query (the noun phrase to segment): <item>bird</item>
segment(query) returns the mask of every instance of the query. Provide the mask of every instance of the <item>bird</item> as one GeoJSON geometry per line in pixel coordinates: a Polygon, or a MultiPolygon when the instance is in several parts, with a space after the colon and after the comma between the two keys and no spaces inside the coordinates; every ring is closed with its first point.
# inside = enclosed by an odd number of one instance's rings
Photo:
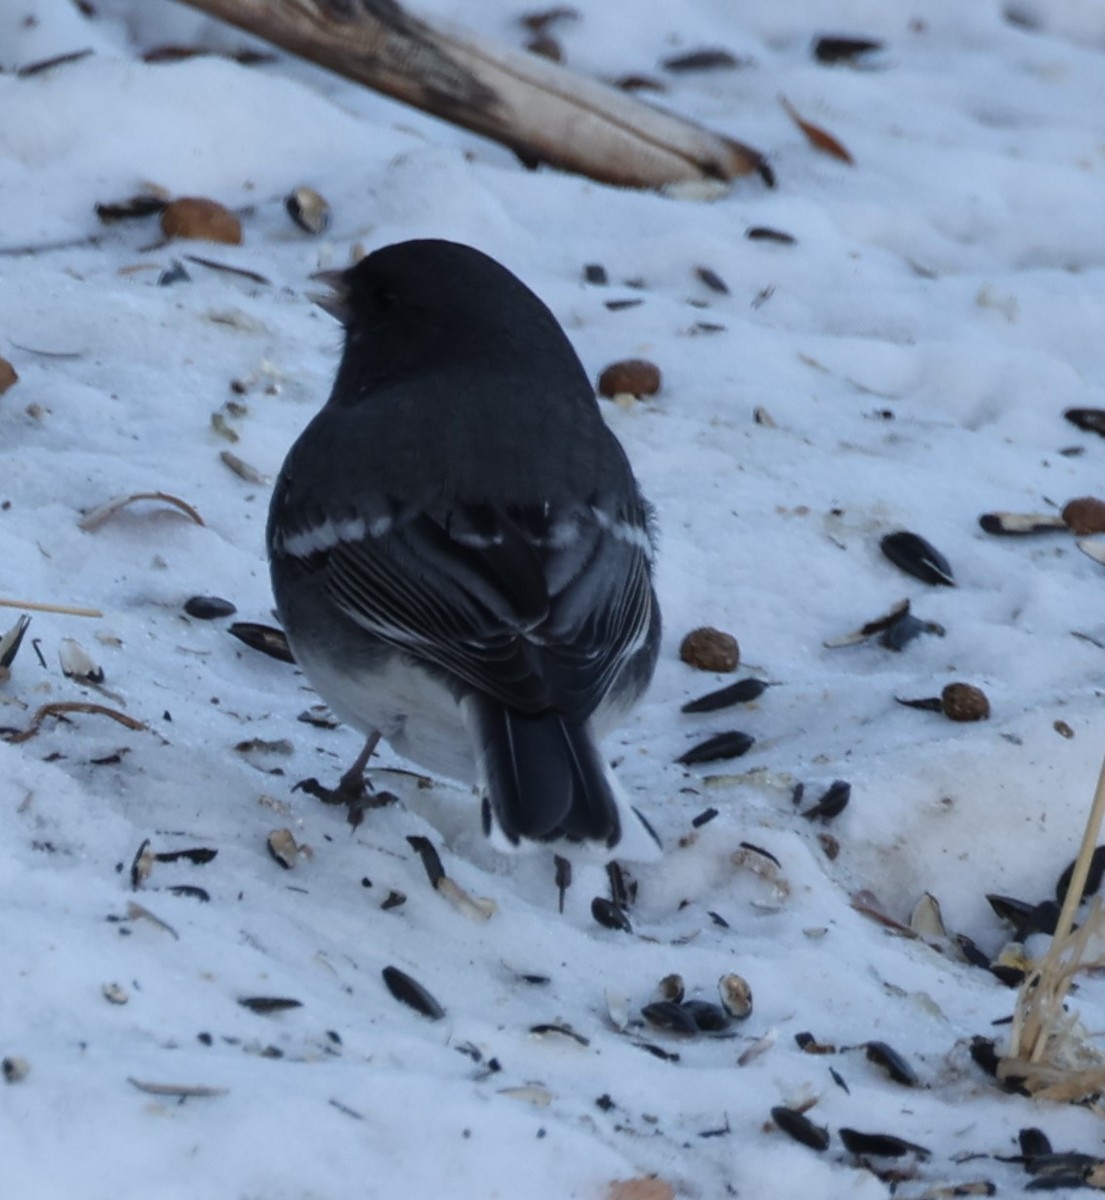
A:
{"type": "Polygon", "coordinates": [[[315,300],[344,326],[344,345],[330,396],[292,445],[273,490],[266,532],[274,599],[295,660],[337,717],[369,737],[360,769],[381,735],[398,754],[433,773],[478,785],[483,831],[504,851],[533,844],[641,861],[659,857],[659,840],[648,820],[630,804],[600,749],[599,737],[627,714],[651,682],[661,643],[661,614],[652,579],[657,540],[653,510],[644,497],[623,448],[603,418],[591,382],[569,339],[546,304],[506,267],[474,247],[440,238],[386,244],[346,270],[318,273],[329,290],[315,300]]]}

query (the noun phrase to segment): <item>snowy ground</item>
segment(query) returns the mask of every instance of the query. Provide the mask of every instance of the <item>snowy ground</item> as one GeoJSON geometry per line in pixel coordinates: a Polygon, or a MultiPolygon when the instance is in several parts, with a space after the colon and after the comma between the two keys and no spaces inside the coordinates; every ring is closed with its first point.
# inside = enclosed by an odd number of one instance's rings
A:
{"type": "MultiPolygon", "coordinates": [[[[681,1197],[883,1197],[890,1189],[841,1146],[839,1127],[898,1135],[931,1150],[897,1194],[979,1179],[1018,1192],[1017,1130],[1041,1126],[1058,1149],[1101,1150],[1099,1117],[1002,1093],[966,1054],[972,1035],[1001,1036],[1016,995],[987,972],[860,916],[849,898],[868,888],[899,921],[930,891],[949,925],[995,956],[1011,935],[985,902],[988,891],[1042,901],[1076,851],[1103,748],[1104,572],[1065,535],[1000,540],[977,526],[987,510],[1043,511],[1103,489],[1103,442],[1062,419],[1067,407],[1104,407],[1105,17],[1092,1],[997,3],[636,3],[576,0],[581,19],[554,27],[572,68],[606,77],[645,72],[666,79],[664,103],[767,152],[779,186],[748,179],[708,204],[612,190],[575,177],[523,170],[507,152],[288,59],[249,68],[218,56],[147,66],[140,53],[165,42],[236,50],[249,40],[171,3],[95,1],[93,18],[63,0],[0,3],[0,350],[21,378],[0,400],[0,596],[100,608],[102,620],[38,613],[0,696],[0,725],[24,728],[40,703],[82,699],[125,710],[146,732],[80,713],[0,752],[1,1054],[30,1064],[27,1077],[0,1088],[0,1156],[7,1195],[299,1200],[361,1196],[600,1198],[611,1182],[657,1174],[681,1197]],[[379,774],[404,799],[350,832],[341,814],[290,788],[308,774],[332,782],[359,748],[356,735],[296,721],[316,701],[300,675],[181,610],[195,593],[229,597],[243,620],[272,622],[262,532],[270,479],[330,384],[340,334],[306,296],[311,271],[348,262],[352,250],[428,234],[467,241],[503,260],[553,306],[592,373],[619,357],[649,357],[665,372],[661,396],[629,408],[602,402],[659,513],[665,650],[650,696],[609,750],[669,849],[660,864],[636,869],[632,935],[598,926],[589,905],[608,885],[601,869],[579,865],[561,917],[548,857],[499,857],[479,838],[476,802],[459,787],[379,774]],[[92,208],[149,182],[246,210],[244,246],[158,245],[156,221],[100,227],[92,208]],[[687,1040],[637,1023],[660,978],[676,971],[706,1000],[726,972],[747,978],[756,1007],[732,1038],[687,1040]],[[727,681],[679,662],[682,635],[704,623],[737,635],[748,672],[776,682],[753,707],[685,717],[680,704],[727,681]],[[837,650],[823,646],[904,599],[947,630],[893,653],[874,642],[837,650]],[[879,537],[901,527],[926,536],[951,560],[959,587],[933,588],[902,574],[879,553],[879,537]],[[899,706],[894,698],[935,696],[953,678],[985,688],[993,717],[973,726],[899,706]],[[408,835],[430,837],[454,880],[497,910],[475,921],[432,891],[408,835]],[[157,489],[194,504],[203,527],[159,505],[135,505],[87,533],[80,514],[113,496],[157,489]],[[743,760],[685,769],[673,761],[696,740],[732,727],[758,738],[743,760]],[[864,67],[818,65],[809,44],[821,32],[875,36],[887,46],[864,67]],[[324,240],[295,229],[281,199],[301,183],[323,192],[336,216],[324,240]],[[836,778],[852,784],[851,804],[827,827],[800,819],[790,801],[795,781],[812,801],[836,778]],[[808,1116],[834,1136],[819,1154],[772,1126],[770,1108],[817,1100],[808,1116]],[[447,1010],[432,1022],[391,998],[380,975],[391,964],[419,980],[447,1010]],[[730,861],[743,840],[777,856],[791,893],[772,908],[770,887],[730,861]],[[662,58],[708,45],[753,60],[738,70],[665,74],[662,58]],[[106,694],[62,677],[57,650],[71,636],[103,664],[106,694]],[[850,149],[854,167],[814,150],[777,102],[780,94],[850,149]],[[185,262],[191,281],[159,288],[159,274],[190,252],[262,273],[266,286],[185,262]],[[863,1056],[869,1039],[885,1040],[910,1061],[922,1086],[903,1088],[863,1056]],[[206,846],[213,862],[158,862],[135,893],[130,863],[146,838],[155,853],[206,846]],[[266,851],[266,837],[285,826],[313,852],[285,872],[266,851]],[[16,68],[88,46],[89,58],[21,79],[16,68]],[[226,1090],[185,1100],[139,1091],[131,1081],[226,1090]],[[266,1015],[241,1006],[243,997],[294,998],[301,1006],[266,1015]],[[266,477],[249,484],[219,460],[228,448],[266,477]],[[790,232],[793,246],[746,239],[750,225],[790,232]],[[812,1057],[794,1039],[807,1030],[839,1053],[812,1057]],[[615,1027],[608,997],[629,1003],[630,1029],[615,1027]],[[607,287],[582,282],[588,263],[606,266],[607,287]],[[569,1024],[588,1044],[530,1029],[569,1024]],[[697,267],[717,272],[730,294],[709,290],[697,267]],[[233,446],[211,424],[218,411],[240,438],[233,446]]],[[[468,6],[437,0],[422,7],[519,46],[523,6],[511,0],[468,6]]],[[[1087,979],[1074,999],[1089,1030],[1105,1029],[1101,981],[1087,979]]]]}

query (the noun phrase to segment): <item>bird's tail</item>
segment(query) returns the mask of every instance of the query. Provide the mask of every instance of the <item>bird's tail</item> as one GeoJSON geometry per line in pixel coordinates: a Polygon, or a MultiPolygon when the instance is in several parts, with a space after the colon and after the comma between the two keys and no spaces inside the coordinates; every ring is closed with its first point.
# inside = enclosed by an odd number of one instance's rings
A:
{"type": "Polygon", "coordinates": [[[644,862],[658,858],[660,847],[656,834],[623,794],[597,747],[589,722],[577,722],[553,712],[530,715],[510,711],[487,697],[468,697],[463,706],[476,743],[480,781],[483,789],[485,830],[492,839],[514,848],[524,841],[590,843],[609,851],[609,856],[644,862]]]}

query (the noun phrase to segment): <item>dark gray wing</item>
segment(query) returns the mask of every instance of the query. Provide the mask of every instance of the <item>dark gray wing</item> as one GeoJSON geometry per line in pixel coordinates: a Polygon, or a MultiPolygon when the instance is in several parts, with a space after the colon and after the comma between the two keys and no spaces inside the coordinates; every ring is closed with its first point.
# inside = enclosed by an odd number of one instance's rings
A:
{"type": "Polygon", "coordinates": [[[551,708],[581,720],[594,711],[628,658],[643,645],[653,617],[649,540],[643,512],[628,518],[596,504],[559,508],[548,506],[505,512],[486,506],[455,506],[443,514],[407,514],[369,527],[347,521],[345,537],[334,525],[336,541],[326,554],[327,589],[342,611],[370,634],[460,678],[474,689],[524,713],[551,708]]]}

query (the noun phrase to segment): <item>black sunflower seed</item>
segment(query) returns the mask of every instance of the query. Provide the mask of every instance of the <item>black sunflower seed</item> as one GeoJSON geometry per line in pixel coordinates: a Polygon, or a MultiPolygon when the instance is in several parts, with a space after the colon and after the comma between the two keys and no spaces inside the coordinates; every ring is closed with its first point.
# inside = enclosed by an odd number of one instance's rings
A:
{"type": "Polygon", "coordinates": [[[182,896],[195,899],[201,902],[206,903],[210,901],[210,894],[206,889],[192,885],[172,885],[167,890],[173,895],[178,896],[182,896]]]}
{"type": "Polygon", "coordinates": [[[21,614],[14,625],[5,633],[0,641],[0,667],[10,668],[19,650],[30,622],[30,617],[25,614],[21,614]]]}
{"type": "Polygon", "coordinates": [[[196,619],[209,620],[233,615],[237,610],[233,603],[221,597],[197,595],[186,600],[183,606],[185,612],[196,619]]]}
{"type": "Polygon", "coordinates": [[[171,851],[161,852],[154,855],[156,861],[164,863],[172,863],[183,859],[195,865],[204,865],[212,861],[218,855],[218,850],[214,848],[198,847],[171,851]]]}
{"type": "Polygon", "coordinates": [[[889,625],[881,634],[878,640],[880,645],[895,652],[899,652],[914,639],[925,634],[931,634],[942,637],[947,633],[945,627],[937,622],[925,621],[907,612],[889,625]]]}
{"type": "Polygon", "coordinates": [[[101,222],[107,224],[117,221],[144,218],[161,212],[166,206],[168,202],[164,197],[139,193],[120,202],[95,203],[94,211],[101,222]]]}
{"type": "MultiPolygon", "coordinates": [[[[1096,894],[1100,888],[1103,876],[1105,876],[1105,845],[1096,848],[1092,855],[1083,895],[1086,896],[1096,894]]],[[[1056,899],[1060,904],[1065,902],[1066,896],[1073,874],[1075,864],[1073,860],[1063,872],[1057,882],[1055,891],[1056,899]]]]}
{"type": "Polygon", "coordinates": [[[393,966],[389,966],[382,969],[384,982],[392,996],[421,1014],[432,1020],[437,1020],[445,1017],[445,1011],[438,1001],[418,982],[401,970],[393,966]]]}
{"type": "Polygon", "coordinates": [[[237,1003],[253,1012],[265,1015],[272,1014],[297,1008],[302,1006],[302,1002],[292,998],[258,996],[240,997],[237,1003]]]}
{"type": "Polygon", "coordinates": [[[694,269],[696,275],[707,288],[719,294],[728,295],[730,290],[722,278],[711,268],[704,266],[699,266],[694,269]]]}
{"type": "Polygon", "coordinates": [[[796,243],[797,239],[787,232],[764,226],[753,226],[745,230],[745,237],[750,240],[770,241],[785,245],[792,245],[796,243]]]}
{"type": "Polygon", "coordinates": [[[803,1052],[815,1055],[827,1055],[836,1053],[836,1047],[831,1044],[820,1043],[810,1031],[802,1031],[794,1035],[796,1044],[803,1052]]]}
{"type": "Polygon", "coordinates": [[[932,1153],[924,1147],[890,1134],[865,1132],[842,1126],[838,1131],[841,1140],[847,1150],[856,1155],[869,1155],[877,1157],[900,1157],[913,1152],[919,1159],[928,1159],[932,1153]]]}
{"type": "Polygon", "coordinates": [[[1026,972],[1019,968],[999,963],[992,963],[989,968],[990,972],[1007,987],[1012,988],[1018,987],[1023,983],[1026,972]]]}
{"type": "Polygon", "coordinates": [[[969,1054],[973,1061],[988,1075],[996,1078],[1000,1057],[995,1040],[978,1035],[974,1035],[971,1040],[969,1047],[969,1054]]]}
{"type": "Polygon", "coordinates": [[[1019,1131],[1018,1140],[1022,1154],[1026,1157],[1034,1157],[1042,1155],[1049,1155],[1053,1152],[1051,1142],[1043,1131],[1035,1127],[1028,1127],[1019,1131]]]}
{"type": "Polygon", "coordinates": [[[919,1083],[918,1077],[912,1068],[899,1053],[883,1041],[870,1041],[865,1044],[866,1058],[885,1070],[892,1080],[905,1086],[916,1087],[919,1083]]]}
{"type": "Polygon", "coordinates": [[[1070,422],[1082,430],[1105,436],[1105,409],[1095,408],[1069,408],[1062,414],[1070,422]]]}
{"type": "Polygon", "coordinates": [[[191,281],[191,277],[182,263],[179,259],[173,259],[170,267],[159,274],[157,282],[160,287],[172,286],[178,283],[191,281]]]}
{"type": "Polygon", "coordinates": [[[898,531],[882,537],[880,547],[885,556],[903,571],[924,582],[936,585],[954,586],[955,582],[951,566],[943,555],[920,535],[907,531],[898,531]]]}
{"type": "Polygon", "coordinates": [[[682,1004],[667,1000],[661,1000],[645,1005],[641,1010],[641,1014],[647,1022],[657,1028],[676,1033],[694,1035],[700,1033],[700,1028],[691,1012],[682,1004]]]}
{"type": "Polygon", "coordinates": [[[236,622],[228,627],[228,632],[251,648],[280,661],[295,664],[285,633],[278,628],[250,622],[236,622]]]}
{"type": "Polygon", "coordinates": [[[438,853],[428,838],[417,835],[407,836],[408,843],[419,855],[430,882],[434,889],[447,876],[438,853]]]}
{"type": "Polygon", "coordinates": [[[759,697],[770,686],[763,681],[752,678],[746,678],[686,703],[681,707],[681,712],[690,714],[715,711],[741,703],[751,702],[759,697]]]}
{"type": "Polygon", "coordinates": [[[864,55],[882,48],[883,42],[866,38],[834,36],[819,36],[813,41],[812,52],[816,60],[824,64],[834,64],[842,62],[850,62],[864,55]]]}
{"type": "Polygon", "coordinates": [[[687,765],[737,758],[746,753],[754,745],[755,740],[751,735],[735,730],[718,734],[696,745],[677,758],[676,762],[687,765]]]}
{"type": "Polygon", "coordinates": [[[1069,528],[1059,515],[1043,514],[1026,514],[1000,511],[981,514],[978,519],[979,526],[987,533],[1000,536],[1019,536],[1058,531],[1069,532],[1069,528]]]}
{"type": "Polygon", "coordinates": [[[771,1109],[771,1117],[776,1126],[795,1140],[812,1149],[821,1152],[827,1149],[830,1144],[831,1137],[827,1128],[815,1125],[804,1113],[786,1106],[776,1106],[771,1109]]]}
{"type": "Polygon", "coordinates": [[[628,916],[620,906],[603,897],[596,897],[592,900],[591,909],[592,915],[596,922],[608,929],[632,933],[632,927],[628,916]]]}
{"type": "Polygon", "coordinates": [[[842,780],[836,780],[812,806],[803,811],[800,815],[809,820],[819,819],[828,821],[840,815],[848,805],[850,798],[851,784],[842,780]]]}
{"type": "Polygon", "coordinates": [[[1102,1161],[1099,1157],[1079,1152],[1061,1152],[1035,1155],[1024,1166],[1029,1174],[1036,1176],[1040,1186],[1032,1190],[1051,1190],[1063,1187],[1078,1186],[1068,1181],[1077,1178],[1084,1183],[1090,1172],[1101,1165],[1102,1161]],[[1045,1186],[1044,1179],[1052,1180],[1051,1187],[1045,1186]]]}
{"type": "Polygon", "coordinates": [[[990,962],[989,958],[967,934],[955,934],[954,939],[967,962],[974,966],[989,969],[990,962]]]}
{"type": "Polygon", "coordinates": [[[732,1018],[721,1006],[705,1000],[691,999],[683,1002],[682,1007],[691,1017],[698,1029],[703,1032],[714,1033],[726,1030],[732,1023],[732,1018]]]}
{"type": "Polygon", "coordinates": [[[987,894],[986,899],[997,916],[1013,926],[1015,931],[1015,940],[1020,941],[1032,933],[1054,934],[1060,911],[1058,903],[1048,900],[1035,905],[1009,897],[996,894],[987,894]]]}
{"type": "Polygon", "coordinates": [[[617,860],[610,860],[606,865],[606,869],[610,892],[610,898],[613,903],[624,910],[628,909],[636,899],[637,887],[636,883],[617,860]]]}
{"type": "Polygon", "coordinates": [[[719,48],[709,48],[669,57],[660,64],[666,69],[673,72],[704,70],[731,69],[741,65],[741,61],[729,51],[719,48]]]}

